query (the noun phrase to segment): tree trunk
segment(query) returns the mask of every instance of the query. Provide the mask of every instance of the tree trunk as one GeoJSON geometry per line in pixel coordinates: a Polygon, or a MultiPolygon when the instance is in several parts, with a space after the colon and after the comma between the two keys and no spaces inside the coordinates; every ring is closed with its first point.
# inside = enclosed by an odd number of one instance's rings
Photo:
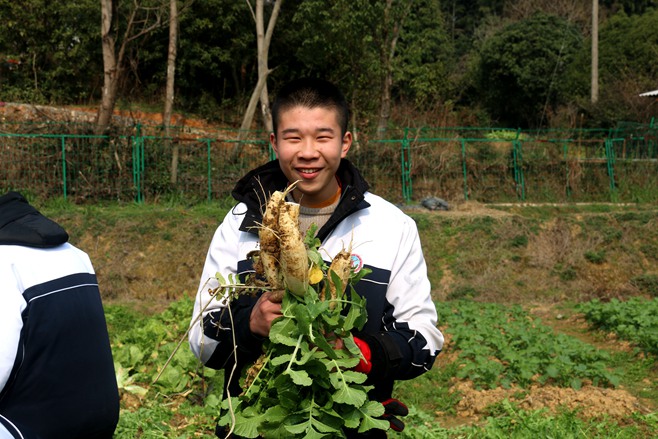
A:
{"type": "MultiPolygon", "coordinates": [[[[357,128],[357,124],[356,111],[350,111],[351,117],[351,123],[352,127],[351,131],[353,136],[353,141],[351,149],[355,151],[360,151],[360,140],[359,142],[360,134],[357,128]]],[[[351,107],[356,109],[356,93],[353,89],[351,97],[351,107]]]]}
{"type": "Polygon", "coordinates": [[[113,5],[112,0],[101,0],[102,21],[101,26],[102,47],[104,74],[101,102],[97,118],[97,128],[99,133],[105,131],[110,122],[116,100],[117,88],[118,67],[115,52],[115,39],[112,33],[113,5]]]}
{"type": "Polygon", "coordinates": [[[391,20],[393,0],[387,0],[384,12],[384,37],[382,40],[381,59],[383,71],[381,83],[380,104],[380,108],[376,134],[377,139],[381,139],[385,136],[385,132],[390,118],[391,98],[391,90],[393,83],[393,63],[396,51],[396,47],[404,20],[411,7],[412,0],[405,5],[406,8],[399,20],[391,20]],[[389,34],[388,25],[392,25],[392,29],[389,34]],[[388,35],[390,35],[390,40],[388,39],[388,35]]]}
{"type": "Polygon", "coordinates": [[[592,5],[592,26],[591,69],[591,103],[595,105],[598,101],[599,90],[598,77],[598,0],[593,0],[592,5]]]}
{"type": "Polygon", "coordinates": [[[271,71],[268,66],[269,50],[273,33],[278,17],[283,0],[277,0],[274,4],[274,6],[268,22],[268,26],[262,41],[262,46],[259,50],[259,76],[265,76],[265,84],[260,94],[261,110],[265,128],[268,133],[272,131],[273,127],[272,118],[270,109],[269,96],[267,86],[267,77],[271,71]]]}
{"type": "Polygon", "coordinates": [[[97,132],[101,133],[106,131],[110,123],[117,97],[119,81],[122,73],[122,63],[127,47],[130,42],[143,36],[160,26],[160,11],[148,9],[149,13],[142,19],[138,18],[140,10],[148,10],[140,6],[139,0],[134,0],[133,7],[128,17],[124,34],[117,55],[115,37],[112,32],[112,25],[117,7],[113,0],[101,0],[101,10],[102,14],[101,25],[101,37],[103,57],[104,75],[101,103],[97,116],[97,132]],[[135,28],[140,29],[135,32],[135,28]]]}
{"type": "MultiPolygon", "coordinates": [[[[251,126],[256,108],[256,104],[260,99],[261,107],[261,112],[265,129],[270,133],[272,129],[272,123],[267,86],[267,77],[271,71],[268,66],[268,56],[269,48],[274,28],[280,11],[282,0],[275,1],[266,31],[264,31],[264,0],[256,0],[256,9],[254,17],[256,26],[258,69],[258,83],[254,90],[242,122],[239,137],[241,141],[251,126]]],[[[239,156],[239,151],[234,150],[234,157],[239,156]]],[[[240,143],[237,143],[236,148],[240,148],[240,143]]]]}
{"type": "MultiPolygon", "coordinates": [[[[170,130],[174,99],[175,70],[177,51],[178,25],[178,15],[177,0],[170,0],[169,38],[169,42],[167,64],[166,92],[163,119],[165,137],[168,144],[170,141],[170,130]]],[[[177,184],[177,172],[179,157],[179,147],[178,142],[173,142],[170,179],[172,185],[177,184]]]]}
{"type": "Polygon", "coordinates": [[[270,72],[269,70],[266,75],[261,76],[251,96],[239,133],[238,140],[233,149],[232,156],[233,161],[237,160],[240,154],[241,142],[245,139],[245,134],[248,130],[250,128],[259,98],[262,93],[262,88],[265,86],[267,77],[270,72]]]}

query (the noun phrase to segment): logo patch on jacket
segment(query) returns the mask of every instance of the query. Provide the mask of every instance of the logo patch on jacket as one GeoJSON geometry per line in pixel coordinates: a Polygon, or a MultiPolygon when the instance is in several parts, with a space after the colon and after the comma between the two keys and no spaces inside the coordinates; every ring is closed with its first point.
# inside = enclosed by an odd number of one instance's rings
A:
{"type": "Polygon", "coordinates": [[[362,268],[363,267],[363,263],[362,259],[359,255],[355,254],[351,254],[350,258],[351,260],[351,265],[354,270],[354,273],[358,273],[362,268]]]}

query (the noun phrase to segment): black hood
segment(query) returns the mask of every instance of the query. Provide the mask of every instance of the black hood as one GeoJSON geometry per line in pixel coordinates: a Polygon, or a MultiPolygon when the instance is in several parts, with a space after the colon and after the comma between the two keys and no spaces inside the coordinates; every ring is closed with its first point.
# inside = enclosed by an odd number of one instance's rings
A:
{"type": "Polygon", "coordinates": [[[18,245],[43,248],[58,246],[68,241],[69,235],[60,225],[44,216],[36,209],[18,192],[10,192],[0,197],[0,244],[7,245],[18,245]]]}
{"type": "MultiPolygon", "coordinates": [[[[240,227],[241,231],[255,233],[262,219],[262,213],[267,197],[275,191],[285,189],[288,184],[288,180],[280,169],[278,160],[273,160],[251,171],[238,181],[231,194],[235,199],[246,204],[247,208],[244,219],[240,227]]],[[[342,159],[336,174],[342,186],[342,192],[340,201],[334,213],[324,226],[318,231],[317,236],[320,240],[324,239],[333,228],[343,219],[355,211],[366,208],[370,205],[364,199],[364,194],[369,190],[369,185],[354,165],[346,159],[342,159]]]]}
{"type": "MultiPolygon", "coordinates": [[[[238,201],[243,202],[251,209],[257,211],[263,209],[267,198],[271,193],[277,190],[282,191],[288,186],[289,182],[281,170],[279,164],[278,160],[275,159],[259,167],[252,170],[240,179],[237,183],[232,192],[232,196],[238,201]]],[[[341,159],[340,165],[336,175],[339,179],[344,190],[350,188],[357,191],[361,200],[364,194],[369,188],[369,186],[356,167],[346,159],[341,159]]]]}

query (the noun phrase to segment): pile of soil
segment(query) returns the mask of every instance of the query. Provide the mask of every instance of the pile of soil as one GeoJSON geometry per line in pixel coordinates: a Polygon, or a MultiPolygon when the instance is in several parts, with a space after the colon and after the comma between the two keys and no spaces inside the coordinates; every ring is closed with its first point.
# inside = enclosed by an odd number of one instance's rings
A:
{"type": "Polygon", "coordinates": [[[491,406],[505,400],[515,403],[523,410],[534,410],[545,409],[554,414],[563,409],[572,410],[577,410],[580,416],[587,418],[604,418],[621,419],[630,417],[634,413],[651,413],[650,409],[642,404],[639,399],[623,389],[609,389],[586,385],[579,389],[535,385],[527,389],[523,389],[512,387],[508,389],[500,388],[488,390],[475,390],[471,381],[464,381],[456,384],[451,390],[460,393],[461,398],[456,407],[456,414],[465,421],[475,422],[484,416],[489,415],[491,406]]]}

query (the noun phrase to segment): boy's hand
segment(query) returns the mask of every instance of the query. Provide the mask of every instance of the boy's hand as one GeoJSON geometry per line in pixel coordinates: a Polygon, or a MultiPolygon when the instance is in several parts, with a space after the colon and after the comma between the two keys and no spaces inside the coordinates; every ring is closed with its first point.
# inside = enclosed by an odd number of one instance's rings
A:
{"type": "Polygon", "coordinates": [[[264,292],[253,307],[250,317],[249,326],[252,333],[262,337],[268,337],[273,320],[281,316],[281,303],[274,302],[271,300],[273,292],[264,292]]]}

